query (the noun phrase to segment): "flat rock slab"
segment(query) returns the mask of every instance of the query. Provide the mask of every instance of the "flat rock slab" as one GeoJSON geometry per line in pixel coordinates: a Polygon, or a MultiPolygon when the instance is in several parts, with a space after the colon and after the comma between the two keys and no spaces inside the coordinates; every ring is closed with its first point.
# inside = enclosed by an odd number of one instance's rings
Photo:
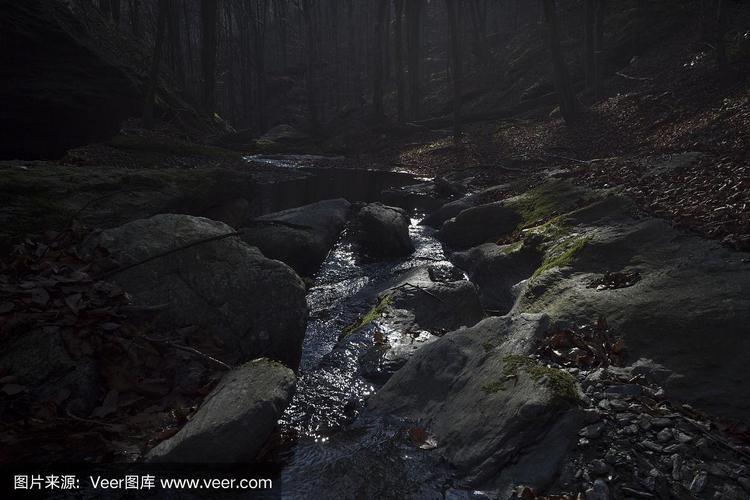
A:
{"type": "Polygon", "coordinates": [[[717,243],[680,232],[663,220],[635,218],[631,216],[632,204],[615,195],[565,215],[558,236],[547,245],[543,265],[533,274],[512,312],[545,312],[555,320],[586,324],[601,316],[605,317],[613,334],[623,337],[629,361],[649,360],[654,372],[662,374],[665,368],[673,373],[664,380],[656,380],[664,386],[669,397],[693,404],[716,415],[740,419],[750,417],[750,388],[745,382],[750,376],[750,369],[746,361],[750,356],[750,265],[746,262],[747,254],[730,250],[717,243]],[[606,273],[624,273],[640,277],[622,287],[596,287],[606,273]]]}
{"type": "Polygon", "coordinates": [[[156,446],[145,456],[148,462],[192,463],[234,463],[252,461],[265,443],[275,427],[278,419],[288,404],[293,394],[296,379],[292,370],[267,359],[257,359],[241,366],[226,374],[212,392],[208,395],[192,418],[177,434],[156,446]]]}
{"type": "Polygon", "coordinates": [[[537,339],[549,330],[548,318],[540,315],[524,315],[516,317],[497,317],[485,319],[473,327],[452,332],[419,350],[368,403],[369,411],[375,414],[389,414],[417,422],[436,438],[437,450],[474,486],[491,491],[500,498],[510,498],[512,489],[520,484],[529,485],[541,491],[552,482],[562,461],[577,438],[577,432],[582,424],[582,413],[574,399],[578,390],[572,377],[558,370],[545,369],[527,357],[537,339]]]}
{"type": "Polygon", "coordinates": [[[243,241],[259,248],[265,256],[285,262],[301,275],[310,276],[316,272],[328,254],[346,225],[350,209],[350,203],[344,199],[334,199],[315,203],[258,217],[240,231],[243,241]]]}
{"type": "Polygon", "coordinates": [[[106,230],[88,239],[82,246],[82,252],[90,254],[104,250],[121,266],[135,265],[110,277],[132,295],[135,303],[148,306],[165,305],[156,322],[167,331],[197,325],[197,340],[214,342],[221,348],[223,360],[234,363],[262,356],[280,360],[295,368],[299,363],[307,316],[304,284],[291,268],[280,262],[266,258],[257,249],[242,242],[237,236],[223,237],[234,232],[225,224],[204,218],[183,215],[163,214],[135,221],[116,228],[106,230]]]}

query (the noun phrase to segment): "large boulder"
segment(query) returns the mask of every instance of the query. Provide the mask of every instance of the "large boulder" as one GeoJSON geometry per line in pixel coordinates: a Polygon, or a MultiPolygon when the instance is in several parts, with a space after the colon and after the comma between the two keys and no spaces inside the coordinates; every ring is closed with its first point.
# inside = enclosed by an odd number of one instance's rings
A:
{"type": "Polygon", "coordinates": [[[500,200],[507,196],[511,188],[507,185],[500,185],[485,189],[476,193],[470,194],[456,200],[446,203],[423,219],[421,224],[436,228],[440,228],[444,222],[456,216],[464,210],[475,206],[500,200]]]}
{"type": "Polygon", "coordinates": [[[386,206],[379,203],[371,203],[362,208],[357,215],[356,222],[357,226],[356,239],[367,254],[371,256],[388,258],[401,257],[412,253],[415,249],[409,234],[410,219],[404,210],[400,208],[386,206]]]}
{"type": "Polygon", "coordinates": [[[162,214],[146,219],[137,220],[116,228],[103,231],[84,242],[81,249],[84,254],[105,253],[120,266],[110,278],[132,295],[135,303],[151,306],[166,305],[156,320],[165,329],[172,330],[188,326],[197,327],[196,341],[212,341],[220,347],[222,359],[233,363],[264,356],[283,361],[293,368],[298,367],[307,316],[304,284],[291,268],[280,262],[264,257],[259,250],[242,242],[233,232],[226,224],[203,218],[183,215],[162,214]]]}
{"type": "Polygon", "coordinates": [[[319,202],[304,206],[262,216],[250,221],[240,232],[245,242],[259,248],[265,256],[285,262],[301,275],[310,276],[316,272],[337,240],[347,221],[351,203],[343,199],[333,199],[319,202]]]}
{"type": "Polygon", "coordinates": [[[514,207],[510,207],[504,202],[495,202],[466,209],[453,218],[444,223],[438,234],[438,238],[449,246],[456,248],[466,248],[493,240],[513,232],[522,221],[522,217],[514,207]]]}
{"type": "Polygon", "coordinates": [[[659,367],[661,382],[670,397],[687,402],[715,414],[740,419],[750,417],[750,388],[745,382],[750,376],[750,369],[745,361],[750,355],[750,271],[746,254],[726,249],[719,244],[680,232],[662,220],[635,218],[632,214],[632,204],[618,197],[609,198],[563,216],[556,231],[540,231],[555,235],[546,243],[542,265],[533,273],[525,290],[514,307],[514,312],[545,312],[556,320],[586,323],[599,316],[605,317],[612,332],[623,337],[630,359],[671,370],[667,377],[659,367]]]}
{"type": "Polygon", "coordinates": [[[537,340],[549,330],[547,317],[537,315],[489,318],[468,329],[454,331],[419,350],[368,403],[368,411],[376,415],[392,415],[416,422],[435,438],[438,453],[454,466],[470,485],[491,492],[491,497],[510,498],[515,487],[526,484],[541,491],[553,482],[566,455],[577,439],[577,431],[583,423],[583,413],[577,404],[578,390],[574,379],[566,372],[542,366],[528,356],[537,340]]]}
{"type": "Polygon", "coordinates": [[[473,326],[485,316],[476,288],[471,282],[464,280],[447,281],[433,279],[433,269],[428,267],[419,267],[408,271],[396,279],[394,283],[378,295],[378,305],[373,309],[377,314],[378,329],[382,336],[382,340],[370,348],[362,360],[363,374],[369,379],[382,383],[404,364],[414,352],[448,332],[463,327],[473,326]]]}
{"type": "Polygon", "coordinates": [[[380,198],[383,203],[393,206],[397,206],[406,210],[414,210],[430,212],[438,210],[449,201],[461,195],[465,190],[465,186],[455,183],[453,183],[443,178],[438,178],[429,181],[411,185],[389,188],[382,191],[380,198]]]}
{"type": "Polygon", "coordinates": [[[0,78],[3,82],[0,93],[0,158],[52,158],[62,156],[67,149],[113,136],[118,133],[122,121],[142,106],[142,92],[132,70],[111,54],[107,53],[95,39],[86,34],[86,28],[61,1],[29,0],[20,2],[5,1],[0,4],[0,30],[3,34],[3,60],[0,66],[0,78]]]}
{"type": "Polygon", "coordinates": [[[295,384],[295,375],[291,370],[276,362],[265,359],[257,359],[241,366],[226,374],[204,401],[192,418],[177,434],[159,444],[147,454],[146,460],[150,462],[193,463],[230,463],[247,462],[254,459],[273,431],[279,418],[291,399],[295,384]]]}

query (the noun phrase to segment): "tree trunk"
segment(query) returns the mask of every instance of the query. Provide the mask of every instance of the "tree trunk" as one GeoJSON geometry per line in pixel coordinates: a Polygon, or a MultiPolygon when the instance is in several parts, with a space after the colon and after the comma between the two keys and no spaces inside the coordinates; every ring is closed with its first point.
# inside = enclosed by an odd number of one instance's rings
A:
{"type": "Polygon", "coordinates": [[[405,120],[406,96],[406,88],[403,55],[404,51],[403,42],[403,27],[402,23],[404,11],[403,0],[395,0],[394,53],[395,74],[397,90],[397,108],[398,122],[402,124],[405,120]]]}
{"type": "Polygon", "coordinates": [[[141,0],[131,0],[129,9],[130,15],[130,20],[131,30],[133,34],[136,38],[140,38],[142,35],[141,16],[140,12],[141,4],[141,0]]]}
{"type": "Polygon", "coordinates": [[[154,104],[159,75],[159,69],[167,17],[168,4],[168,0],[159,0],[158,9],[157,30],[149,78],[149,82],[146,95],[142,117],[143,126],[147,129],[153,128],[154,116],[154,104]]]}
{"type": "Polygon", "coordinates": [[[111,13],[113,21],[116,26],[119,26],[121,11],[121,0],[111,0],[111,13]]]}
{"type": "Polygon", "coordinates": [[[217,23],[218,19],[217,10],[217,2],[214,0],[201,0],[201,20],[202,28],[201,37],[202,41],[201,54],[203,87],[202,102],[204,110],[212,114],[215,112],[215,92],[217,29],[217,23]]]}
{"type": "Polygon", "coordinates": [[[384,116],[383,93],[383,61],[384,27],[388,0],[378,0],[373,42],[373,118],[375,122],[381,122],[384,116]]]}
{"type": "Polygon", "coordinates": [[[548,29],[548,39],[550,54],[552,60],[553,78],[559,99],[561,114],[567,123],[571,123],[575,120],[576,114],[575,96],[572,89],[564,56],[560,42],[556,6],[555,0],[543,0],[544,13],[548,29]]]}
{"type": "Polygon", "coordinates": [[[595,10],[595,4],[596,0],[584,0],[585,19],[584,20],[584,67],[586,86],[587,90],[593,90],[594,86],[594,76],[595,56],[594,52],[595,10]]]}
{"type": "Polygon", "coordinates": [[[603,73],[604,51],[604,25],[606,10],[605,0],[596,0],[596,18],[595,23],[594,56],[594,93],[597,98],[601,97],[603,93],[603,73]]]}
{"type": "Polygon", "coordinates": [[[306,83],[310,130],[313,135],[318,133],[320,124],[317,100],[316,102],[317,94],[315,86],[315,79],[316,53],[314,27],[312,16],[312,0],[303,0],[302,5],[302,11],[305,27],[305,38],[308,54],[306,68],[306,83]]]}
{"type": "Polygon", "coordinates": [[[422,0],[406,0],[406,11],[408,47],[409,84],[410,104],[410,119],[415,120],[420,119],[421,109],[421,33],[422,0]]]}
{"type": "Polygon", "coordinates": [[[462,7],[459,0],[446,0],[446,4],[450,29],[451,49],[450,49],[452,65],[453,87],[454,127],[454,139],[457,144],[460,140],[461,128],[462,86],[462,32],[461,34],[463,24],[461,19],[462,7]]]}
{"type": "Polygon", "coordinates": [[[184,88],[186,82],[185,69],[179,25],[180,13],[178,7],[178,0],[170,0],[169,5],[168,21],[169,43],[170,54],[172,63],[172,68],[179,85],[184,88]]]}
{"type": "Polygon", "coordinates": [[[727,21],[728,17],[727,12],[727,4],[726,0],[718,0],[717,9],[717,28],[716,35],[717,58],[719,70],[723,76],[728,73],[728,61],[725,38],[727,27],[727,21]]]}

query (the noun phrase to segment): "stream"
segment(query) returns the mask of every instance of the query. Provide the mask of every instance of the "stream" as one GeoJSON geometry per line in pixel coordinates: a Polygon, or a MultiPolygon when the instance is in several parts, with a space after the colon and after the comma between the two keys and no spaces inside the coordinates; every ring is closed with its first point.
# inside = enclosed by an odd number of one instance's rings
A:
{"type": "MultiPolygon", "coordinates": [[[[376,391],[384,378],[374,377],[363,368],[363,359],[375,343],[373,336],[378,326],[376,321],[339,341],[341,333],[375,305],[378,293],[390,287],[397,276],[413,268],[429,265],[437,276],[455,279],[455,270],[445,257],[442,246],[435,238],[433,229],[418,224],[422,214],[412,212],[410,232],[416,251],[407,258],[388,261],[371,261],[360,256],[350,234],[345,231],[317,273],[307,296],[310,313],[295,396],[279,422],[284,445],[278,457],[281,464],[282,495],[286,498],[349,498],[354,497],[467,498],[471,495],[452,486],[452,471],[432,453],[421,449],[409,438],[408,423],[386,420],[362,414],[366,399],[376,391]]],[[[327,182],[308,181],[305,203],[312,198],[346,197],[351,201],[375,201],[383,189],[417,183],[417,178],[401,173],[326,168],[321,170],[327,182]],[[311,192],[310,185],[324,185],[324,193],[311,192]],[[356,177],[362,179],[353,185],[346,182],[356,177]]],[[[267,163],[278,160],[280,168],[301,168],[294,156],[275,159],[263,159],[267,163]]],[[[388,335],[392,347],[401,335],[388,335]]],[[[319,169],[304,168],[310,173],[319,169]]]]}

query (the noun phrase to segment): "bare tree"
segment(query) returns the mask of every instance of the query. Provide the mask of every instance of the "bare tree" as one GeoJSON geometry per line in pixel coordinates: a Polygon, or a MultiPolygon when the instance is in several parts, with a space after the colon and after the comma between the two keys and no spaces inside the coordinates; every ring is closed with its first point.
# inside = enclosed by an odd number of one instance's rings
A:
{"type": "Polygon", "coordinates": [[[373,117],[376,122],[382,121],[384,116],[383,93],[383,47],[385,39],[385,29],[384,27],[388,4],[388,0],[378,0],[373,42],[373,117]]]}
{"type": "Polygon", "coordinates": [[[564,54],[560,43],[556,4],[555,0],[543,0],[544,13],[548,29],[548,39],[550,55],[552,60],[552,72],[556,90],[558,94],[561,113],[566,122],[570,123],[574,121],[577,113],[574,94],[571,86],[564,54]]]}
{"type": "Polygon", "coordinates": [[[202,27],[201,36],[202,41],[201,52],[202,76],[203,83],[202,104],[204,109],[212,113],[215,111],[216,61],[217,29],[218,16],[217,7],[217,2],[214,0],[201,0],[201,23],[202,27]]]}
{"type": "Polygon", "coordinates": [[[159,73],[159,69],[166,26],[169,5],[168,0],[159,0],[158,8],[157,29],[151,65],[142,118],[144,128],[148,129],[153,128],[154,116],[154,105],[156,90],[158,85],[159,73]]]}
{"type": "Polygon", "coordinates": [[[718,0],[716,16],[717,22],[716,36],[717,60],[719,69],[722,75],[726,75],[728,71],[728,60],[726,48],[726,41],[727,21],[728,17],[727,10],[727,0],[718,0]]]}
{"type": "Polygon", "coordinates": [[[448,18],[450,26],[450,32],[451,46],[450,50],[451,56],[451,65],[453,80],[453,97],[454,119],[454,138],[457,143],[460,139],[461,131],[462,83],[463,78],[462,65],[463,56],[462,51],[462,8],[460,0],[446,0],[446,5],[448,12],[448,18]]]}
{"type": "Polygon", "coordinates": [[[394,29],[394,58],[395,72],[397,91],[397,114],[399,123],[405,122],[406,94],[406,86],[404,70],[404,55],[403,30],[404,0],[395,0],[394,29]]]}
{"type": "Polygon", "coordinates": [[[415,120],[420,118],[421,111],[421,58],[422,42],[421,38],[422,22],[423,0],[406,0],[406,7],[407,35],[409,82],[410,108],[410,117],[415,120]]]}

